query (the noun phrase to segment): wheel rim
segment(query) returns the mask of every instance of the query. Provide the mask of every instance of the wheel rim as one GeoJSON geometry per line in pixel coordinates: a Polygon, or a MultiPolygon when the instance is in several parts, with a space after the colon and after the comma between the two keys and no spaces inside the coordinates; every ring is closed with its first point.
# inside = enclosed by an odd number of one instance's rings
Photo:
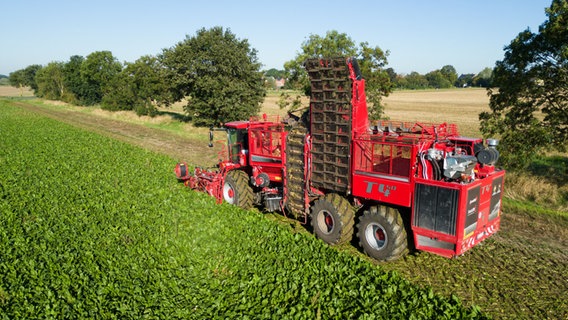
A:
{"type": "Polygon", "coordinates": [[[384,248],[387,244],[388,239],[386,231],[380,224],[376,223],[370,223],[365,229],[365,237],[367,242],[372,248],[376,250],[380,250],[384,248]]]}
{"type": "Polygon", "coordinates": [[[326,210],[321,210],[317,217],[317,224],[319,229],[325,234],[329,234],[333,231],[334,225],[335,223],[334,218],[330,212],[326,210]]]}
{"type": "Polygon", "coordinates": [[[223,197],[226,202],[230,204],[234,204],[235,198],[235,193],[233,188],[232,187],[229,183],[225,183],[223,187],[223,197]]]}

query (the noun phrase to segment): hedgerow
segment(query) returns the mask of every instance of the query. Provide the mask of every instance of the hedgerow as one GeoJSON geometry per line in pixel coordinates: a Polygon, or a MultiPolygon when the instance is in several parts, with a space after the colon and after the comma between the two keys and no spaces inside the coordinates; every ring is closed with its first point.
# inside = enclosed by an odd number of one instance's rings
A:
{"type": "Polygon", "coordinates": [[[210,319],[214,318],[343,319],[356,318],[375,319],[439,319],[486,318],[477,308],[465,308],[457,298],[435,295],[430,289],[415,287],[395,273],[388,272],[356,257],[340,252],[307,235],[293,232],[253,211],[245,211],[233,206],[219,205],[209,196],[191,191],[177,183],[171,172],[175,161],[170,158],[67,125],[20,109],[0,99],[0,319],[42,318],[119,319],[210,319]]]}

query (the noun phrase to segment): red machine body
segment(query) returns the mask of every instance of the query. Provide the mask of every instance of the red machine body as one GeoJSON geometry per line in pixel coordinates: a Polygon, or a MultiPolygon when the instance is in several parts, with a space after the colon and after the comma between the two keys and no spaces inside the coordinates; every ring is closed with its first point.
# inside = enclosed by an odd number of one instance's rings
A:
{"type": "Polygon", "coordinates": [[[309,59],[305,65],[311,80],[312,90],[309,113],[302,117],[310,122],[302,123],[299,116],[292,121],[264,118],[226,123],[222,129],[227,132],[227,157],[212,170],[196,168],[191,175],[186,164],[180,163],[175,167],[176,176],[189,187],[206,192],[218,199],[245,208],[260,206],[269,211],[281,211],[286,215],[311,223],[317,237],[330,244],[349,242],[356,236],[363,251],[378,260],[392,260],[404,255],[411,241],[415,248],[447,257],[459,256],[497,231],[500,225],[501,203],[505,172],[494,166],[499,155],[496,149],[497,140],[489,139],[486,146],[482,139],[461,137],[455,125],[385,121],[369,126],[365,96],[365,82],[354,59],[309,59]]]}

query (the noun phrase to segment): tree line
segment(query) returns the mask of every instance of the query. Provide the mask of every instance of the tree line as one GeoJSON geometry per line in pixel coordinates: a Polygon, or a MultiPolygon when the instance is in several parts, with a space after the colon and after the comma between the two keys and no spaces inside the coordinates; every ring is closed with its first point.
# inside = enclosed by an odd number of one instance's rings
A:
{"type": "MultiPolygon", "coordinates": [[[[473,87],[490,88],[492,85],[492,69],[487,67],[476,74],[458,74],[455,68],[451,65],[446,65],[439,69],[423,74],[414,71],[408,74],[397,73],[393,68],[388,68],[384,71],[389,75],[390,81],[395,89],[405,89],[409,90],[426,89],[458,88],[473,87]]],[[[276,85],[275,80],[285,79],[286,75],[285,70],[280,70],[273,68],[264,72],[266,87],[270,89],[279,89],[276,85]]],[[[293,89],[294,85],[288,82],[281,88],[286,89],[293,89]]]]}
{"type": "MultiPolygon", "coordinates": [[[[508,167],[525,167],[536,155],[554,150],[566,153],[568,146],[568,0],[552,0],[551,6],[545,9],[547,19],[535,33],[528,29],[518,34],[505,49],[504,59],[496,62],[494,69],[486,68],[476,75],[464,74],[458,76],[454,66],[448,65],[423,75],[413,72],[407,75],[399,75],[391,68],[386,68],[389,52],[365,42],[357,44],[345,33],[330,30],[324,36],[310,35],[294,58],[284,64],[284,70],[269,70],[270,77],[286,77],[286,87],[309,93],[310,87],[307,74],[302,64],[307,58],[341,56],[357,57],[366,85],[366,96],[369,103],[369,116],[373,121],[383,116],[382,98],[397,88],[411,89],[479,86],[488,88],[490,98],[489,111],[480,114],[480,129],[486,137],[493,136],[501,139],[501,155],[508,167]]],[[[155,115],[158,106],[168,106],[175,102],[186,100],[184,109],[189,120],[199,126],[217,125],[229,121],[246,119],[258,113],[267,90],[266,77],[261,70],[256,51],[248,43],[222,27],[204,29],[156,55],[144,56],[133,62],[120,63],[109,51],[96,51],[85,57],[74,55],[66,62],[52,62],[44,66],[34,64],[9,75],[11,85],[31,87],[37,96],[86,106],[98,104],[106,110],[134,110],[139,114],[155,115]]],[[[299,106],[300,97],[292,98],[283,93],[280,106],[292,108],[299,106]]]]}
{"type": "Polygon", "coordinates": [[[189,120],[199,126],[210,126],[229,121],[246,119],[258,113],[266,91],[263,82],[263,77],[255,49],[251,48],[247,40],[238,39],[230,30],[219,27],[208,29],[201,29],[193,36],[186,36],[186,39],[156,55],[145,55],[133,62],[120,63],[111,51],[98,51],[85,56],[75,55],[65,62],[51,62],[44,66],[32,65],[9,74],[10,83],[15,86],[29,86],[38,97],[66,102],[84,106],[100,105],[102,109],[114,111],[121,110],[133,110],[140,115],[155,115],[159,106],[169,106],[173,103],[186,100],[184,108],[189,120]]]}
{"type": "Polygon", "coordinates": [[[156,115],[158,106],[168,106],[183,99],[189,100],[184,108],[189,118],[197,125],[213,125],[233,120],[245,119],[257,113],[267,89],[273,86],[273,78],[286,78],[285,89],[305,89],[309,87],[305,73],[301,65],[305,59],[312,56],[311,52],[316,52],[320,55],[346,55],[358,57],[368,84],[368,96],[371,103],[371,118],[378,119],[382,116],[381,96],[386,95],[396,88],[406,89],[447,88],[454,86],[474,85],[487,86],[491,75],[490,68],[487,76],[471,75],[462,75],[458,77],[455,68],[449,65],[424,75],[414,72],[408,75],[397,74],[393,68],[385,69],[388,54],[377,47],[372,47],[367,43],[357,44],[347,35],[332,30],[324,36],[312,35],[302,46],[302,53],[287,63],[285,70],[275,70],[261,71],[255,50],[251,48],[246,40],[237,39],[235,35],[220,26],[208,30],[203,29],[170,48],[164,49],[160,54],[143,56],[133,62],[120,63],[111,51],[96,51],[86,56],[74,55],[64,62],[54,61],[44,66],[35,64],[9,74],[10,83],[16,86],[29,86],[38,97],[86,106],[99,105],[106,110],[133,110],[139,115],[156,115]]]}
{"type": "Polygon", "coordinates": [[[476,74],[460,74],[459,77],[455,68],[451,65],[445,65],[440,69],[434,70],[423,75],[417,72],[412,72],[409,74],[397,74],[394,69],[390,68],[386,69],[392,83],[394,84],[395,88],[402,89],[409,89],[413,90],[418,89],[436,89],[458,87],[458,88],[469,87],[479,87],[488,88],[492,86],[491,77],[492,79],[492,69],[488,67],[476,74]]]}

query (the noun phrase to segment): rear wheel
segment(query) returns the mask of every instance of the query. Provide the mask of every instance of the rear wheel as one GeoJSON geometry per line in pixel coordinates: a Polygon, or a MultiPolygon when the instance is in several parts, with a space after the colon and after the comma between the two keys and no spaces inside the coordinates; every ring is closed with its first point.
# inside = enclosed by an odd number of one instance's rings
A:
{"type": "Polygon", "coordinates": [[[408,252],[408,247],[407,236],[403,221],[399,211],[394,208],[383,206],[374,206],[364,211],[357,226],[358,231],[357,234],[359,240],[359,244],[363,249],[366,254],[378,260],[382,260],[389,261],[398,259],[408,252]]]}
{"type": "Polygon", "coordinates": [[[353,236],[354,216],[355,210],[346,199],[337,194],[328,194],[315,202],[311,209],[311,221],[314,232],[316,236],[325,242],[332,245],[345,243],[350,241],[353,236]]]}
{"type": "Polygon", "coordinates": [[[249,178],[245,171],[238,170],[234,170],[227,173],[223,187],[223,200],[228,203],[240,207],[244,209],[249,209],[253,207],[253,203],[254,195],[253,191],[249,183],[249,178]]]}

